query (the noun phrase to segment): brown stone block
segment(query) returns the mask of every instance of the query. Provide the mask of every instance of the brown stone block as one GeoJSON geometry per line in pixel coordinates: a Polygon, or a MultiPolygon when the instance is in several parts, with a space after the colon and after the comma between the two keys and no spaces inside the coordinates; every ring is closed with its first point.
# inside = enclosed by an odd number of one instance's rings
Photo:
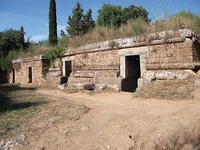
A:
{"type": "Polygon", "coordinates": [[[102,84],[107,84],[105,85],[112,84],[117,84],[117,85],[121,84],[121,78],[107,77],[99,77],[99,83],[102,84]]]}

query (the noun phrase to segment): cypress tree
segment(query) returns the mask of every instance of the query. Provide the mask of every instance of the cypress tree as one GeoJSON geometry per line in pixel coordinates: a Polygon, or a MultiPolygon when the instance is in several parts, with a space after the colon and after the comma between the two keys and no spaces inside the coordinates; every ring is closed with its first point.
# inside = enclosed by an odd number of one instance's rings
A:
{"type": "Polygon", "coordinates": [[[24,35],[25,35],[24,28],[22,25],[19,31],[20,33],[20,39],[21,47],[24,51],[25,46],[25,42],[24,35]]]}
{"type": "Polygon", "coordinates": [[[56,4],[55,0],[50,0],[49,11],[49,41],[50,45],[54,46],[57,45],[58,41],[57,36],[57,25],[56,10],[56,4]]]}
{"type": "Polygon", "coordinates": [[[73,15],[68,17],[68,21],[69,27],[67,27],[67,31],[70,36],[72,37],[76,35],[80,35],[83,34],[83,13],[84,9],[82,8],[80,3],[78,2],[77,2],[75,7],[72,11],[73,15]]]}
{"type": "Polygon", "coordinates": [[[71,37],[84,34],[90,31],[94,28],[95,24],[95,23],[92,18],[92,11],[90,8],[88,11],[85,16],[84,14],[84,10],[79,2],[77,2],[76,5],[72,11],[72,16],[69,16],[68,19],[68,25],[69,25],[66,29],[68,33],[71,37]]]}

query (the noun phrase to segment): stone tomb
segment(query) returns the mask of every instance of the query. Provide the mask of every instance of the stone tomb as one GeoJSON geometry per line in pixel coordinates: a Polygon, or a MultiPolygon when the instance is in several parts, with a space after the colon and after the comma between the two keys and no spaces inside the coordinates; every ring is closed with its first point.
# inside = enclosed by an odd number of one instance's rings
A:
{"type": "Polygon", "coordinates": [[[158,33],[154,33],[150,34],[145,37],[135,37],[119,39],[92,44],[87,45],[73,49],[68,49],[68,52],[63,57],[63,68],[62,66],[63,75],[68,77],[68,85],[73,85],[83,90],[85,85],[94,85],[94,89],[100,90],[107,88],[112,88],[116,91],[135,91],[137,87],[157,79],[160,80],[164,80],[185,79],[195,72],[199,71],[200,65],[200,40],[190,29],[181,29],[176,31],[166,31],[158,33]]]}

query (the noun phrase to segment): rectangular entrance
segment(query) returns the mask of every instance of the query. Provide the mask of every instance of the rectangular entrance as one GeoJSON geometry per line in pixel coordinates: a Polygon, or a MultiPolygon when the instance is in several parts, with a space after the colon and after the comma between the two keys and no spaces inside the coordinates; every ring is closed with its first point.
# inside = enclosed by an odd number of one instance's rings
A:
{"type": "Polygon", "coordinates": [[[15,69],[13,67],[12,72],[13,75],[12,82],[15,83],[15,69]]]}
{"type": "Polygon", "coordinates": [[[60,83],[61,85],[67,83],[68,82],[68,78],[70,75],[72,71],[72,65],[71,61],[66,61],[63,63],[65,63],[64,67],[65,65],[65,71],[64,69],[65,76],[63,77],[61,77],[60,83]]]}
{"type": "Polygon", "coordinates": [[[125,79],[122,80],[121,90],[123,91],[130,92],[134,92],[138,86],[138,83],[137,82],[141,75],[140,64],[140,56],[138,55],[135,55],[131,56],[126,56],[125,59],[125,79]]]}
{"type": "Polygon", "coordinates": [[[72,66],[71,61],[65,61],[65,76],[68,77],[69,77],[72,71],[72,66]]]}
{"type": "Polygon", "coordinates": [[[29,67],[28,70],[28,79],[29,83],[32,83],[32,67],[29,67]]]}

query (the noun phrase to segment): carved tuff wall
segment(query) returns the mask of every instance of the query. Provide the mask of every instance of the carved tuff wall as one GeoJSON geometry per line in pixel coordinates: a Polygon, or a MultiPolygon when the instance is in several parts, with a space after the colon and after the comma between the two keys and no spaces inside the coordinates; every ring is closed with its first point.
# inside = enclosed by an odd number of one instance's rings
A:
{"type": "Polygon", "coordinates": [[[12,71],[10,71],[9,78],[9,83],[15,83],[26,84],[37,85],[41,85],[41,80],[43,76],[45,76],[48,70],[49,66],[49,61],[42,55],[38,56],[35,56],[32,58],[21,59],[15,60],[12,62],[13,66],[12,71]]]}
{"type": "Polygon", "coordinates": [[[119,39],[87,45],[74,49],[69,49],[67,53],[63,56],[63,71],[64,73],[66,68],[65,61],[70,61],[72,71],[68,79],[68,83],[76,85],[83,89],[85,84],[94,84],[96,88],[107,86],[113,87],[117,90],[122,90],[122,83],[128,84],[132,82],[131,78],[137,77],[138,84],[135,86],[142,86],[142,85],[157,79],[182,79],[190,74],[187,70],[198,70],[200,67],[200,44],[199,40],[191,30],[187,29],[183,29],[175,31],[166,31],[158,33],[153,33],[144,37],[136,37],[121,39],[119,39]],[[134,67],[136,68],[140,67],[139,69],[135,69],[130,67],[134,67]],[[137,65],[133,65],[130,63],[136,63],[137,65]],[[137,70],[140,73],[136,73],[137,70]]]}

